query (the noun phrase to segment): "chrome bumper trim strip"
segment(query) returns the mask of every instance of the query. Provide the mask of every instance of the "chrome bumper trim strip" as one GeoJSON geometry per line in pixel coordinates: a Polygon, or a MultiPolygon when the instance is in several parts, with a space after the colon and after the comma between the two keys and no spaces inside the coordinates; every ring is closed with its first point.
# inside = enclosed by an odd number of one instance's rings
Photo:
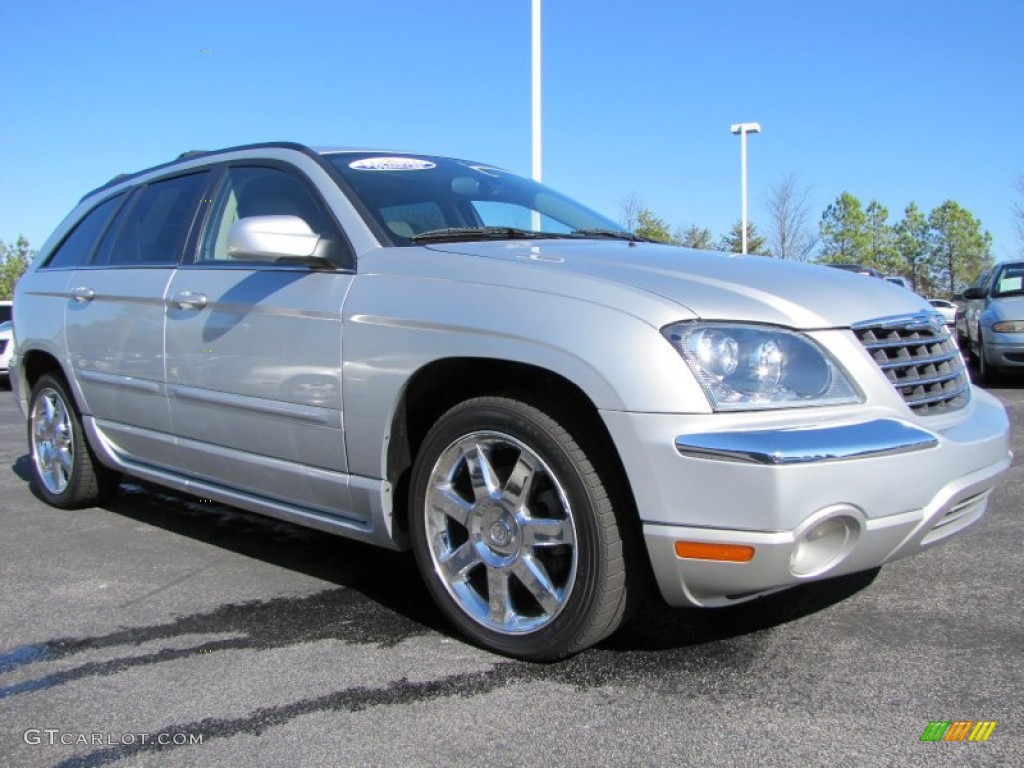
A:
{"type": "Polygon", "coordinates": [[[938,438],[931,433],[901,421],[889,419],[880,419],[867,422],[839,426],[680,435],[674,440],[677,452],[686,457],[769,465],[785,465],[875,457],[928,449],[938,445],[938,438]]]}

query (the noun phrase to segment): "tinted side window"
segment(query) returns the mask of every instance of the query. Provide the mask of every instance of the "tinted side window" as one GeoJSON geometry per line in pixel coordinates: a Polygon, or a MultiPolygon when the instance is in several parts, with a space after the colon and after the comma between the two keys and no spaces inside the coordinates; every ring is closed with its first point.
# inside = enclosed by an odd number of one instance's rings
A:
{"type": "Polygon", "coordinates": [[[205,172],[158,181],[148,185],[136,199],[126,217],[113,249],[100,255],[105,261],[97,259],[96,263],[120,266],[170,265],[178,263],[196,214],[199,198],[207,179],[205,172]]]}
{"type": "Polygon", "coordinates": [[[133,206],[133,201],[138,198],[139,189],[133,193],[129,193],[128,198],[115,214],[102,237],[99,244],[92,257],[94,264],[109,264],[111,254],[125,218],[133,206]]]}
{"type": "Polygon", "coordinates": [[[86,215],[66,238],[46,262],[45,268],[75,267],[85,263],[97,240],[116,209],[125,198],[122,193],[102,203],[86,215]]]}
{"type": "Polygon", "coordinates": [[[291,215],[301,217],[317,234],[329,234],[332,230],[325,214],[313,194],[295,176],[281,169],[269,167],[231,167],[227,171],[214,200],[214,207],[200,253],[200,261],[227,261],[229,257],[227,249],[228,235],[232,224],[242,218],[267,215],[291,215]]]}

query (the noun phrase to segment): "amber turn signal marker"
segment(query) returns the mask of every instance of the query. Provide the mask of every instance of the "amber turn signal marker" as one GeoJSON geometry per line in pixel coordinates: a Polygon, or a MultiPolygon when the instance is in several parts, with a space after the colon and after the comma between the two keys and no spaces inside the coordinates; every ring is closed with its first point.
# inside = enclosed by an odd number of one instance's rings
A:
{"type": "Polygon", "coordinates": [[[676,541],[675,546],[675,551],[678,557],[683,558],[735,562],[748,562],[753,558],[755,551],[753,547],[741,545],[718,544],[699,542],[676,541]]]}

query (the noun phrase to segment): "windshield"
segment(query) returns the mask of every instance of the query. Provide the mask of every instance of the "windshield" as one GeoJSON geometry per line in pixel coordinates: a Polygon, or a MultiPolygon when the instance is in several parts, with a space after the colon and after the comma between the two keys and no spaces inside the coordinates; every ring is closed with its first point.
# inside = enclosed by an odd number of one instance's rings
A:
{"type": "Polygon", "coordinates": [[[1014,263],[1003,267],[1003,268],[997,276],[993,287],[992,296],[997,297],[1024,293],[1024,263],[1014,263]]]}
{"type": "Polygon", "coordinates": [[[344,178],[374,219],[398,245],[410,245],[432,241],[477,239],[514,239],[543,236],[562,237],[632,237],[622,227],[554,190],[533,181],[485,164],[424,155],[404,155],[358,152],[341,152],[324,155],[344,178]]]}

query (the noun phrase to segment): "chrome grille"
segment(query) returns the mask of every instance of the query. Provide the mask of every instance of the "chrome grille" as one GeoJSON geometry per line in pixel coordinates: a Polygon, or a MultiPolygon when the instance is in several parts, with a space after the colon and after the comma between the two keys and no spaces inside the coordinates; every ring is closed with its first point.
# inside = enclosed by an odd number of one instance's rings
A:
{"type": "Polygon", "coordinates": [[[923,312],[916,315],[880,319],[855,325],[852,330],[911,409],[919,415],[931,415],[958,409],[966,405],[970,396],[970,382],[961,356],[940,314],[923,312]]]}

